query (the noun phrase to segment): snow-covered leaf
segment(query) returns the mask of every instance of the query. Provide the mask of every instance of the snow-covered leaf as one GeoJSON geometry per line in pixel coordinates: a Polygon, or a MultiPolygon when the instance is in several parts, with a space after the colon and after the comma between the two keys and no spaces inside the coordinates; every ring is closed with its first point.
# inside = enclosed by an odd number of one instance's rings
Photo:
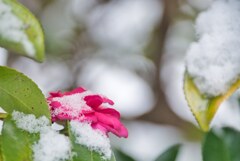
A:
{"type": "Polygon", "coordinates": [[[4,121],[2,133],[1,139],[2,137],[1,148],[3,159],[5,161],[31,161],[33,160],[32,153],[32,147],[33,143],[37,141],[39,139],[39,135],[37,134],[31,134],[18,128],[17,127],[14,121],[12,120],[10,114],[4,121]]]}
{"type": "Polygon", "coordinates": [[[113,152],[111,158],[109,159],[104,158],[102,155],[95,151],[87,149],[89,148],[85,146],[77,143],[76,139],[77,139],[74,134],[72,130],[71,129],[69,122],[68,124],[68,131],[72,146],[72,150],[74,155],[73,156],[72,161],[116,161],[113,152]]]}
{"type": "Polygon", "coordinates": [[[240,80],[238,80],[234,83],[232,85],[223,95],[221,95],[214,97],[208,97],[200,93],[200,92],[194,83],[191,77],[186,72],[184,80],[184,91],[186,99],[190,108],[198,123],[202,130],[207,131],[209,130],[209,126],[213,118],[222,102],[231,96],[240,86],[240,80]]]}
{"type": "Polygon", "coordinates": [[[44,45],[44,40],[43,31],[40,24],[33,14],[21,4],[14,0],[0,0],[0,46],[20,54],[34,59],[38,61],[43,61],[45,52],[44,45]]]}
{"type": "Polygon", "coordinates": [[[47,103],[44,96],[35,83],[24,75],[12,69],[5,67],[1,67],[0,65],[0,107],[1,107],[8,113],[12,113],[14,110],[22,112],[28,114],[33,114],[37,117],[43,116],[43,115],[50,119],[50,114],[47,103]]]}

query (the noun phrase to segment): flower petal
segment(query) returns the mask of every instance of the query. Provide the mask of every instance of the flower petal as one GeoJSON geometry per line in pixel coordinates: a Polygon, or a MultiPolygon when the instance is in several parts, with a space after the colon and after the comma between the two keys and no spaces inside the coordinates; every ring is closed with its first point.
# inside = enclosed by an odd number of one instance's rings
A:
{"type": "Polygon", "coordinates": [[[103,102],[102,98],[98,95],[88,95],[90,96],[85,96],[84,100],[85,100],[87,105],[95,109],[97,109],[97,107],[99,107],[103,102]]]}
{"type": "Polygon", "coordinates": [[[117,118],[109,114],[105,114],[97,112],[95,112],[95,114],[98,120],[98,122],[110,132],[111,132],[116,135],[120,137],[126,137],[124,138],[128,137],[128,132],[126,128],[125,128],[123,124],[121,124],[120,120],[117,118]]]}
{"type": "Polygon", "coordinates": [[[101,108],[103,109],[98,109],[95,111],[102,113],[110,115],[116,117],[118,119],[120,119],[120,113],[114,109],[110,108],[101,108]]]}

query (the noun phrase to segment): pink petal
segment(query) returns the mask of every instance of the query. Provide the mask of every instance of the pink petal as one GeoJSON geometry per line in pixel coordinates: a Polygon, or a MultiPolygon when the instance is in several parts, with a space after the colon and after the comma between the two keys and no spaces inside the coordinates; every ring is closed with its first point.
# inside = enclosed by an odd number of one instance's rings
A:
{"type": "Polygon", "coordinates": [[[79,87],[73,90],[68,92],[64,92],[63,95],[72,95],[77,93],[81,93],[87,90],[83,89],[85,88],[79,87]]]}
{"type": "Polygon", "coordinates": [[[103,109],[98,109],[95,111],[102,113],[114,116],[115,117],[118,119],[120,119],[120,113],[114,109],[110,108],[101,108],[103,109]]]}
{"type": "Polygon", "coordinates": [[[50,97],[46,98],[48,99],[51,99],[55,97],[61,97],[62,95],[60,91],[56,92],[50,92],[50,97]]]}
{"type": "Polygon", "coordinates": [[[108,114],[104,114],[97,112],[95,112],[95,114],[97,118],[99,123],[109,131],[120,137],[127,137],[128,135],[127,129],[122,125],[119,119],[115,117],[108,114]]]}
{"type": "Polygon", "coordinates": [[[107,135],[108,130],[103,126],[101,124],[97,123],[94,123],[90,125],[95,129],[101,130],[101,131],[107,135]]]}
{"type": "Polygon", "coordinates": [[[114,102],[106,97],[102,97],[103,101],[103,103],[107,103],[111,105],[114,105],[114,102]]]}
{"type": "Polygon", "coordinates": [[[98,95],[88,95],[90,96],[85,96],[84,100],[85,100],[87,105],[95,109],[100,106],[103,102],[102,98],[98,95]]]}
{"type": "MultiPolygon", "coordinates": [[[[106,107],[104,103],[106,103],[113,106],[114,102],[113,101],[103,96],[95,94],[89,95],[84,97],[83,101],[81,97],[79,99],[79,107],[83,107],[87,106],[91,107],[91,109],[87,108],[89,109],[81,110],[76,112],[74,107],[64,107],[67,106],[78,106],[75,103],[71,104],[71,102],[64,106],[63,106],[61,102],[57,101],[54,101],[54,98],[59,97],[65,97],[66,99],[70,98],[65,96],[73,95],[87,91],[84,88],[80,87],[68,92],[66,92],[62,93],[58,91],[59,92],[53,92],[49,94],[51,95],[47,98],[51,112],[52,117],[52,121],[63,120],[77,120],[81,122],[90,122],[92,127],[95,129],[98,129],[105,133],[106,135],[110,132],[120,137],[128,137],[128,132],[126,128],[120,121],[120,113],[114,109],[106,107]]],[[[71,99],[69,100],[65,100],[68,101],[72,101],[71,99]]]]}
{"type": "Polygon", "coordinates": [[[61,103],[56,101],[54,101],[50,103],[50,106],[54,108],[57,108],[61,106],[61,103]]]}

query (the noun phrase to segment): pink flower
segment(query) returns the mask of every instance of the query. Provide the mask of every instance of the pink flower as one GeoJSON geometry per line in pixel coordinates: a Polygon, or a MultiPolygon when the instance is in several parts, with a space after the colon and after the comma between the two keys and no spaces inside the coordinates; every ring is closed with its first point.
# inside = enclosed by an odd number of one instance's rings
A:
{"type": "Polygon", "coordinates": [[[59,92],[54,92],[50,93],[50,97],[47,98],[49,105],[51,113],[53,123],[58,120],[76,120],[82,122],[89,122],[94,129],[98,129],[107,134],[110,132],[120,137],[128,138],[128,132],[124,125],[120,121],[120,113],[112,108],[114,103],[113,101],[103,96],[96,94],[91,93],[93,92],[88,91],[80,87],[68,92],[63,93],[59,92]]]}

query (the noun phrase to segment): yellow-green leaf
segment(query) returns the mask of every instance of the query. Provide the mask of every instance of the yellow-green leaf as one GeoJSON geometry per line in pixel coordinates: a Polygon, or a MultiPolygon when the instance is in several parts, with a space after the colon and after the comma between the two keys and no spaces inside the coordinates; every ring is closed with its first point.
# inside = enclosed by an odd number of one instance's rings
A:
{"type": "Polygon", "coordinates": [[[14,110],[22,112],[28,114],[33,114],[37,117],[43,116],[43,115],[50,119],[50,114],[46,100],[44,96],[40,90],[34,82],[24,75],[11,68],[3,67],[0,66],[0,107],[2,107],[7,113],[11,114],[14,110]]]}
{"type": "Polygon", "coordinates": [[[199,125],[203,131],[208,131],[210,123],[222,102],[231,96],[240,86],[240,80],[238,80],[233,84],[232,85],[225,94],[215,97],[209,98],[202,94],[200,92],[194,83],[194,82],[187,72],[185,75],[184,82],[184,90],[185,96],[189,106],[199,125]]]}
{"type": "Polygon", "coordinates": [[[1,148],[2,156],[4,161],[33,161],[33,154],[32,145],[39,140],[39,134],[32,134],[26,131],[24,131],[18,128],[17,127],[15,123],[11,118],[10,115],[4,120],[1,139],[2,137],[1,148]]]}
{"type": "Polygon", "coordinates": [[[26,8],[15,0],[0,0],[0,46],[22,55],[32,58],[38,61],[43,61],[45,52],[44,45],[44,40],[43,31],[40,24],[33,14],[26,8]]]}

